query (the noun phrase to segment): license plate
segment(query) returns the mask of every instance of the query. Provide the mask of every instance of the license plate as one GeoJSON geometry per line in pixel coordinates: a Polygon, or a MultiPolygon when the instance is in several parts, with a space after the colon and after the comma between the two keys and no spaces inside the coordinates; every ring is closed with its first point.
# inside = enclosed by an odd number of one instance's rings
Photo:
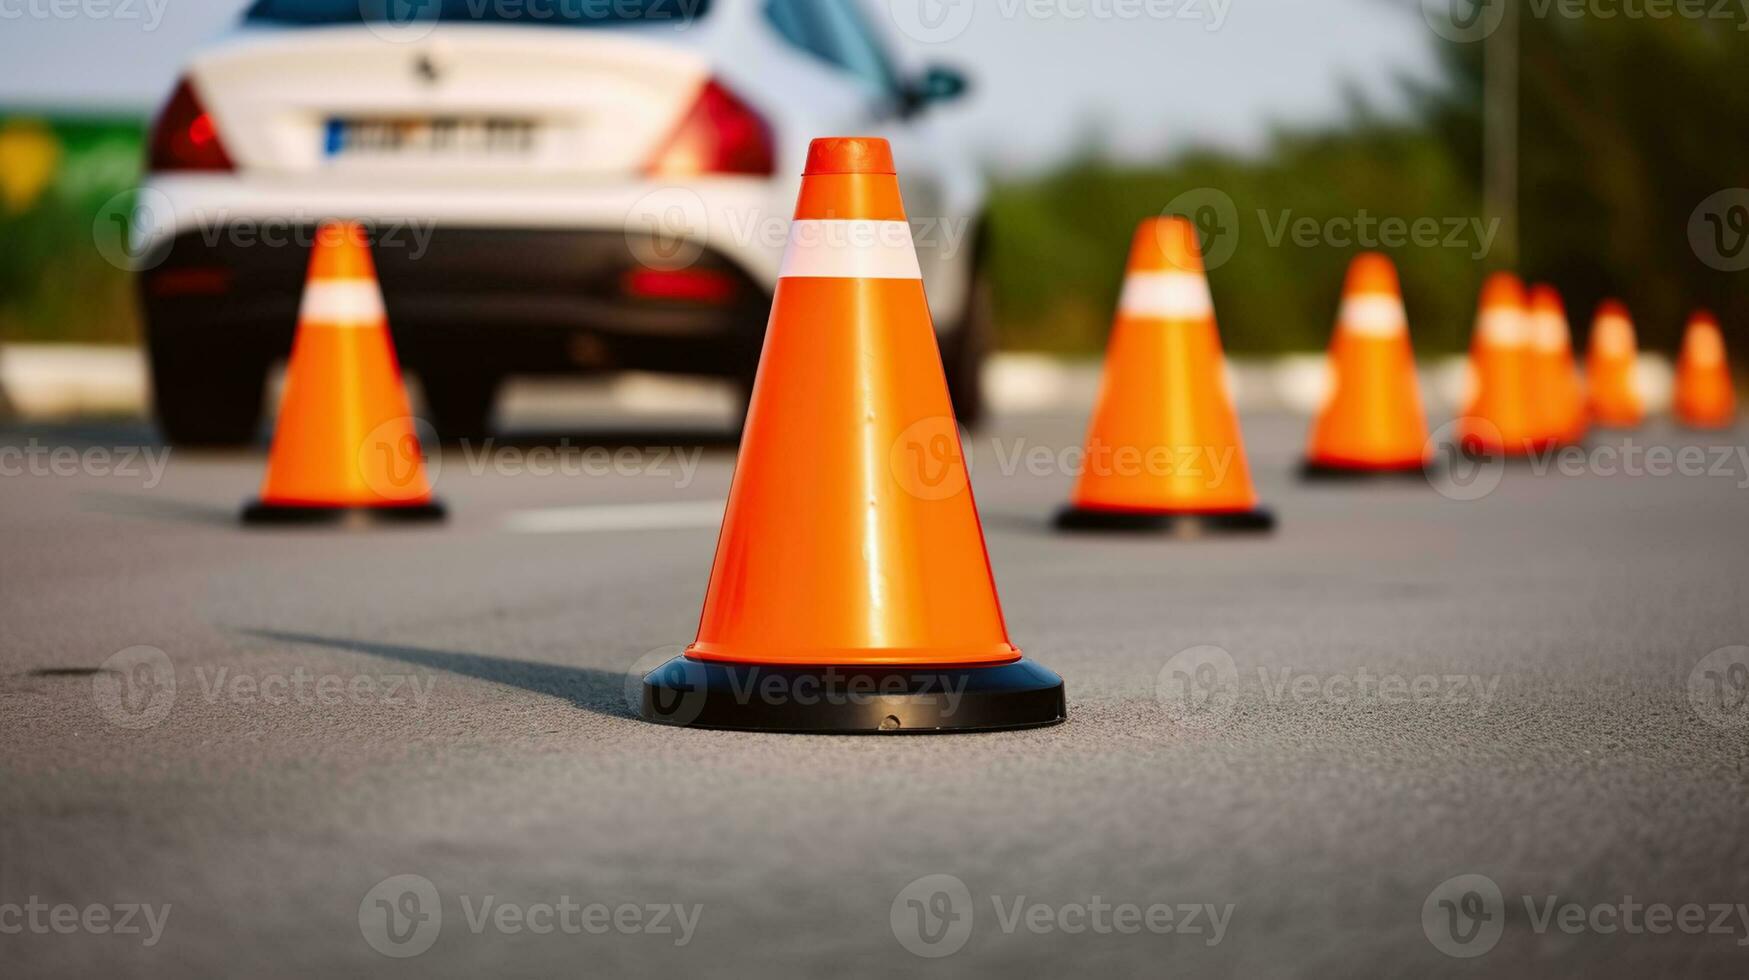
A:
{"type": "Polygon", "coordinates": [[[425,117],[421,118],[372,118],[330,119],[327,126],[325,145],[326,156],[463,157],[521,156],[533,150],[536,127],[531,120],[502,117],[425,117]]]}

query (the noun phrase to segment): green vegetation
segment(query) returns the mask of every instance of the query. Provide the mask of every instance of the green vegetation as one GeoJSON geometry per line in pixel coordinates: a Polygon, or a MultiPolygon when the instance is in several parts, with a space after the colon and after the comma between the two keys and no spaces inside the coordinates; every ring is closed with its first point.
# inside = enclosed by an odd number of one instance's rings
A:
{"type": "Polygon", "coordinates": [[[22,117],[0,120],[0,341],[128,342],[139,336],[131,276],[106,260],[95,246],[96,222],[108,203],[137,184],[142,150],[142,127],[138,121],[101,119],[38,120],[22,117]],[[48,169],[40,180],[36,174],[46,161],[48,169]]]}
{"type": "Polygon", "coordinates": [[[1231,201],[1227,217],[1201,223],[1212,266],[1226,248],[1231,257],[1210,271],[1225,346],[1232,351],[1263,353],[1320,349],[1328,339],[1347,262],[1358,246],[1338,247],[1324,241],[1403,241],[1408,247],[1387,250],[1398,260],[1418,342],[1432,349],[1455,349],[1464,343],[1484,266],[1475,257],[1482,247],[1473,217],[1480,211],[1479,195],[1458,174],[1443,147],[1426,133],[1406,126],[1361,122],[1336,134],[1282,134],[1258,161],[1215,154],[1191,154],[1161,170],[1127,169],[1095,161],[1082,162],[1040,181],[998,188],[992,206],[992,263],[1007,346],[1084,353],[1103,348],[1135,224],[1178,199],[1195,218],[1210,200],[1231,201]],[[1409,243],[1417,230],[1422,241],[1462,237],[1454,247],[1416,247],[1409,243]]]}
{"type": "MultiPolygon", "coordinates": [[[[1502,239],[1478,259],[1478,234],[1470,231],[1457,245],[1386,248],[1399,265],[1417,347],[1424,352],[1455,351],[1465,346],[1479,283],[1486,273],[1506,266],[1562,289],[1580,340],[1598,300],[1617,295],[1634,311],[1644,347],[1673,351],[1688,311],[1705,305],[1719,312],[1734,351],[1749,351],[1749,271],[1729,273],[1706,263],[1719,252],[1704,240],[1717,229],[1700,223],[1698,246],[1690,237],[1697,207],[1718,192],[1749,186],[1749,90],[1739,80],[1749,54],[1749,26],[1735,7],[1727,19],[1565,18],[1555,6],[1541,19],[1521,8],[1519,261],[1502,239]]],[[[1354,251],[1341,224],[1310,248],[1264,234],[1286,216],[1345,221],[1360,217],[1437,218],[1441,224],[1482,215],[1482,45],[1451,43],[1442,48],[1445,82],[1433,89],[1414,89],[1414,120],[1386,123],[1360,107],[1349,124],[1331,132],[1285,132],[1257,159],[1195,151],[1156,167],[1124,168],[1088,159],[1042,179],[1000,187],[993,200],[994,262],[1000,316],[1008,346],[1089,353],[1103,345],[1133,225],[1188,192],[1207,187],[1228,195],[1237,210],[1239,235],[1232,258],[1210,275],[1228,350],[1258,352],[1320,349],[1327,340],[1345,265],[1354,251]]],[[[1749,232],[1748,189],[1715,222],[1734,217],[1749,232]]]]}

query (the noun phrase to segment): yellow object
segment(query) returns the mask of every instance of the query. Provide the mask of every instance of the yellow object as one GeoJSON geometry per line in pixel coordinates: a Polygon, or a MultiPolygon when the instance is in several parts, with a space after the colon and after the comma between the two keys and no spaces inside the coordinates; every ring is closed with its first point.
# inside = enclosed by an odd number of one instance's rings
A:
{"type": "Polygon", "coordinates": [[[0,202],[6,214],[18,214],[30,209],[54,180],[62,154],[61,145],[52,130],[39,121],[32,119],[12,119],[0,125],[0,202]]]}

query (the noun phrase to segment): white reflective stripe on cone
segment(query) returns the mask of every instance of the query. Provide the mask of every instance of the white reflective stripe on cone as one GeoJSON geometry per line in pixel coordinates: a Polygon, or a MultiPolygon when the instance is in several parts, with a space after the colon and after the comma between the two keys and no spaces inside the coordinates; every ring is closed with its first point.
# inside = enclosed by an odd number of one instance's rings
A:
{"type": "Polygon", "coordinates": [[[1120,299],[1120,313],[1141,317],[1175,319],[1200,319],[1213,315],[1213,302],[1206,279],[1199,274],[1180,272],[1131,273],[1126,279],[1120,299]]]}
{"type": "Polygon", "coordinates": [[[375,282],[367,280],[332,280],[313,282],[306,287],[300,309],[300,321],[357,326],[375,326],[385,318],[385,312],[380,290],[375,282]]]}
{"type": "Polygon", "coordinates": [[[1494,309],[1485,311],[1478,318],[1477,331],[1485,343],[1491,346],[1508,347],[1524,346],[1528,341],[1528,328],[1525,322],[1526,316],[1519,311],[1510,309],[1494,309]]]}
{"type": "Polygon", "coordinates": [[[1407,331],[1406,313],[1400,298],[1387,295],[1374,294],[1350,296],[1343,300],[1337,322],[1346,332],[1368,336],[1388,338],[1403,334],[1407,331]]]}
{"type": "Polygon", "coordinates": [[[1535,349],[1547,352],[1564,351],[1570,347],[1570,330],[1564,318],[1556,313],[1542,313],[1532,315],[1530,343],[1535,349]]]}
{"type": "Polygon", "coordinates": [[[780,272],[782,278],[847,278],[920,280],[922,276],[909,225],[905,221],[827,220],[804,219],[793,221],[780,272]]]}

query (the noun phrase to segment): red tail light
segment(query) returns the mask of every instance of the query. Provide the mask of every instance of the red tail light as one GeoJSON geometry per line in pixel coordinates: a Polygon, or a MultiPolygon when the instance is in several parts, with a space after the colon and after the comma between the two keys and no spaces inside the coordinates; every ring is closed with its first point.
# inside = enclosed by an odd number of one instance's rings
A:
{"type": "Polygon", "coordinates": [[[155,171],[229,171],[235,168],[223,145],[210,114],[205,110],[188,80],[184,79],[162,111],[154,127],[150,148],[149,167],[155,171]]]}
{"type": "Polygon", "coordinates": [[[725,273],[710,270],[690,269],[661,270],[657,269],[640,269],[627,272],[622,278],[622,288],[627,295],[641,299],[688,302],[717,305],[725,304],[733,299],[736,291],[736,281],[725,273]]]}
{"type": "Polygon", "coordinates": [[[765,121],[730,91],[713,80],[706,83],[687,116],[647,168],[652,177],[687,177],[705,174],[738,174],[768,176],[775,172],[775,153],[771,132],[765,121]]]}

